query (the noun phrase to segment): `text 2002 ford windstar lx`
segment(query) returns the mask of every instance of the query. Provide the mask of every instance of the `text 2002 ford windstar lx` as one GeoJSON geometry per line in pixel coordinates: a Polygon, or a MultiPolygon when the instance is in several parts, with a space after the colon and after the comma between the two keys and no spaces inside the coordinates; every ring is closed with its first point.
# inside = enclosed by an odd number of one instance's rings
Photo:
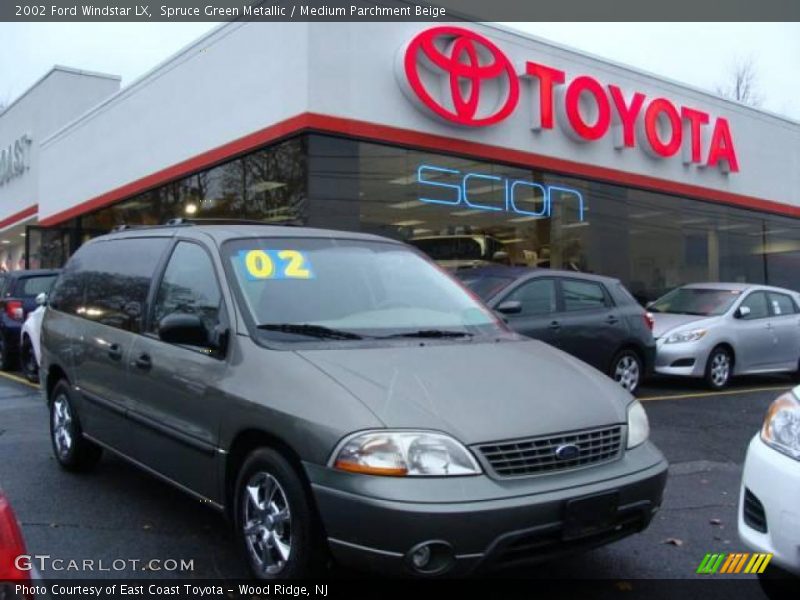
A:
{"type": "Polygon", "coordinates": [[[645,528],[660,505],[668,467],[662,455],[648,440],[649,424],[642,406],[609,378],[564,353],[511,332],[463,288],[412,247],[375,236],[297,228],[225,223],[183,224],[121,231],[88,242],[70,259],[53,292],[43,327],[42,383],[49,404],[53,449],[61,465],[70,470],[88,468],[108,449],[229,514],[253,575],[266,578],[304,576],[329,555],[343,564],[376,568],[383,573],[458,574],[553,556],[606,543],[645,528]]]}

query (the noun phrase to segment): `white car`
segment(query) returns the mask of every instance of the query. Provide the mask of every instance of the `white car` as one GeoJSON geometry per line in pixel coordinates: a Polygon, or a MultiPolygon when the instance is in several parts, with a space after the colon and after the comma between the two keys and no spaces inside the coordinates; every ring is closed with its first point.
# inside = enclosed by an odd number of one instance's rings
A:
{"type": "Polygon", "coordinates": [[[41,293],[36,297],[36,301],[39,306],[33,311],[29,313],[24,323],[21,331],[20,346],[21,367],[24,375],[30,381],[35,383],[39,380],[40,350],[40,334],[43,317],[46,310],[46,301],[47,297],[45,293],[41,293]]]}
{"type": "Polygon", "coordinates": [[[748,448],[741,487],[738,517],[738,529],[740,537],[744,544],[756,552],[774,554],[762,580],[777,576],[800,576],[800,385],[777,398],[770,406],[765,417],[761,431],[751,441],[748,448]]]}

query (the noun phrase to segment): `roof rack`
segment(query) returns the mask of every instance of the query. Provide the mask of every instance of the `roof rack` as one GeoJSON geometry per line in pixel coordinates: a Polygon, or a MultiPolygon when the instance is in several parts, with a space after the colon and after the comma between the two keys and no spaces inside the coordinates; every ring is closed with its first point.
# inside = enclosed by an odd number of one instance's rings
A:
{"type": "MultiPolygon", "coordinates": [[[[270,225],[263,221],[255,220],[228,218],[192,218],[179,217],[166,220],[165,226],[192,225],[270,225]]],[[[293,225],[290,223],[279,223],[282,226],[293,225]]]]}

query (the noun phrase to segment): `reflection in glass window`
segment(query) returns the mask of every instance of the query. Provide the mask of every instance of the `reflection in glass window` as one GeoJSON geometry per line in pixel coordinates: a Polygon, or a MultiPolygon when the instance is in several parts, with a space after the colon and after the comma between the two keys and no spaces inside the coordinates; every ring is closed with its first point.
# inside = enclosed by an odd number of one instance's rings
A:
{"type": "Polygon", "coordinates": [[[523,284],[508,296],[504,301],[519,301],[521,304],[521,311],[513,317],[545,315],[551,313],[556,312],[557,308],[556,299],[556,285],[555,280],[547,278],[545,279],[533,279],[523,284]]]}
{"type": "Polygon", "coordinates": [[[105,242],[98,241],[99,246],[92,246],[91,251],[76,255],[71,265],[74,278],[64,277],[64,284],[69,283],[68,297],[77,300],[75,292],[77,286],[82,301],[75,302],[74,311],[77,315],[103,324],[133,332],[140,332],[145,303],[155,269],[168,242],[167,238],[132,238],[105,242]]]}
{"type": "Polygon", "coordinates": [[[648,308],[651,312],[703,316],[712,316],[724,314],[740,296],[740,290],[712,289],[690,287],[675,289],[652,303],[648,308]]]}
{"type": "Polygon", "coordinates": [[[567,311],[574,311],[593,310],[603,308],[607,305],[604,291],[602,285],[598,283],[568,279],[562,279],[561,283],[564,301],[564,309],[567,311]]]}
{"type": "Polygon", "coordinates": [[[742,302],[741,307],[745,307],[750,310],[749,314],[743,316],[744,319],[748,320],[765,318],[769,316],[769,310],[767,300],[767,294],[764,292],[753,292],[746,297],[742,302]]]}
{"type": "Polygon", "coordinates": [[[221,294],[211,259],[205,250],[196,243],[180,242],[175,248],[165,271],[157,293],[151,330],[158,331],[158,323],[166,316],[175,313],[184,313],[197,315],[201,317],[209,334],[219,322],[219,314],[221,302],[221,294]]]}
{"type": "Polygon", "coordinates": [[[788,295],[777,293],[769,293],[768,295],[773,314],[777,316],[791,315],[796,313],[796,307],[794,301],[788,295]]]}

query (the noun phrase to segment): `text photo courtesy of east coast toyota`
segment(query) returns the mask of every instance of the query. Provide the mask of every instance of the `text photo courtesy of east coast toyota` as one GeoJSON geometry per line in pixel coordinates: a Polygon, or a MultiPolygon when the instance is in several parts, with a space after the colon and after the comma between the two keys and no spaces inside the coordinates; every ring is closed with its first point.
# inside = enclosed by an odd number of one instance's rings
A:
{"type": "Polygon", "coordinates": [[[385,594],[672,598],[797,598],[800,593],[800,147],[800,84],[785,73],[800,72],[800,25],[793,21],[710,23],[580,23],[511,19],[467,18],[443,4],[362,1],[338,13],[337,3],[243,7],[220,1],[123,9],[94,3],[0,11],[0,37],[18,50],[13,58],[0,55],[0,599],[115,597],[319,598],[385,594]],[[645,39],[661,58],[678,37],[684,45],[670,65],[639,48],[645,39]]]}

